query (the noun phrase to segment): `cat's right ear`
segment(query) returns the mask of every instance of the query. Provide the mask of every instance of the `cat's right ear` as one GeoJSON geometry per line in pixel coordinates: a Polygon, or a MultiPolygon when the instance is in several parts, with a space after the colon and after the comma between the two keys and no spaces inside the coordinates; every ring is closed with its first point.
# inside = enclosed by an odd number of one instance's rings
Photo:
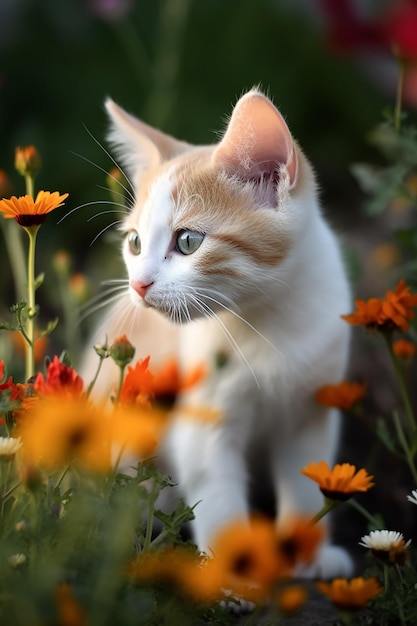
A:
{"type": "Polygon", "coordinates": [[[112,99],[108,98],[104,104],[110,119],[110,129],[107,138],[115,150],[117,157],[130,176],[134,176],[139,170],[145,170],[158,166],[161,162],[188,150],[189,146],[184,142],[179,141],[172,137],[152,127],[133,116],[117,105],[112,99]]]}

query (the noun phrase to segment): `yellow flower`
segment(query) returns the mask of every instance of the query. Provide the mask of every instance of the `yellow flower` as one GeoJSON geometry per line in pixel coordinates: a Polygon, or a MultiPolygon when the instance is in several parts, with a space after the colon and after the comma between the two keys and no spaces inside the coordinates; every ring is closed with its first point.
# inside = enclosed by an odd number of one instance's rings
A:
{"type": "Polygon", "coordinates": [[[57,469],[73,462],[93,471],[100,472],[110,470],[110,441],[108,421],[100,410],[82,397],[74,397],[54,395],[45,399],[39,399],[32,410],[20,422],[18,430],[22,443],[22,455],[24,462],[31,466],[38,466],[48,469],[57,469]]]}
{"type": "Polygon", "coordinates": [[[49,213],[62,205],[69,194],[67,193],[61,195],[57,192],[39,191],[35,200],[29,195],[19,197],[13,196],[9,199],[0,200],[0,213],[2,213],[4,218],[9,219],[13,218],[22,226],[28,226],[39,225],[43,223],[49,213]]]}
{"type": "Polygon", "coordinates": [[[372,482],[373,476],[369,475],[365,469],[360,469],[357,473],[355,466],[347,463],[341,464],[336,464],[333,469],[330,469],[327,463],[323,460],[318,463],[312,462],[301,471],[302,474],[318,483],[320,489],[325,496],[332,500],[348,500],[355,492],[365,492],[375,484],[372,482]]]}
{"type": "Polygon", "coordinates": [[[349,580],[340,578],[327,583],[322,581],[316,583],[318,589],[332,601],[338,608],[346,610],[358,610],[362,608],[375,596],[379,594],[383,589],[376,578],[365,579],[360,577],[349,580]]]}

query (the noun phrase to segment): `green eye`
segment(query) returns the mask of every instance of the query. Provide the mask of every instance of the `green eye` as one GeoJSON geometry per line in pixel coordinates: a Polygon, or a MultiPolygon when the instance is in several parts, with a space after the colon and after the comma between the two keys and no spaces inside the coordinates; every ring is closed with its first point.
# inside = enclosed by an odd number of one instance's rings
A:
{"type": "Polygon", "coordinates": [[[180,230],[177,236],[176,243],[176,250],[185,255],[189,255],[194,253],[200,246],[205,236],[205,235],[199,232],[187,230],[180,230]]]}
{"type": "Polygon", "coordinates": [[[141,244],[138,232],[133,229],[129,231],[127,235],[127,239],[130,251],[135,255],[139,255],[141,251],[141,244]]]}

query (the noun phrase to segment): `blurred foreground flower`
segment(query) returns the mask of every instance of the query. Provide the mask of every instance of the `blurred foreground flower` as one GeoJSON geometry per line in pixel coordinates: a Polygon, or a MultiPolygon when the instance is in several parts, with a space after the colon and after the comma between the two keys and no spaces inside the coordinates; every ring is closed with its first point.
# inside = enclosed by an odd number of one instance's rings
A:
{"type": "Polygon", "coordinates": [[[335,579],[329,583],[321,581],[316,583],[319,590],[325,595],[330,598],[334,605],[343,610],[357,610],[361,609],[374,597],[380,593],[383,589],[376,578],[365,579],[360,577],[349,580],[345,579],[335,579]]]}
{"type": "Polygon", "coordinates": [[[406,542],[401,532],[382,530],[375,530],[362,537],[359,545],[369,549],[374,556],[384,562],[393,565],[403,565],[409,554],[409,547],[411,543],[411,539],[406,542]]]}
{"type": "Polygon", "coordinates": [[[338,384],[334,385],[326,385],[317,390],[315,397],[316,400],[320,405],[339,408],[343,410],[348,410],[350,409],[363,398],[366,392],[366,385],[354,382],[342,381],[338,384]]]}
{"type": "Polygon", "coordinates": [[[417,351],[416,345],[407,340],[403,339],[399,339],[393,343],[393,351],[396,356],[401,359],[407,360],[413,358],[417,351]]]}
{"type": "Polygon", "coordinates": [[[362,325],[384,331],[392,332],[393,330],[400,329],[404,331],[408,330],[409,321],[415,317],[415,313],[413,309],[417,306],[417,294],[410,294],[410,287],[406,285],[405,280],[401,278],[394,292],[389,290],[382,299],[372,298],[366,301],[362,300],[355,300],[356,311],[351,314],[341,316],[344,320],[353,325],[362,325]]]}
{"type": "Polygon", "coordinates": [[[320,489],[324,496],[332,500],[337,500],[344,501],[350,498],[357,492],[365,492],[373,486],[373,476],[369,475],[365,469],[360,469],[357,473],[355,466],[347,463],[341,464],[336,464],[331,470],[325,461],[322,460],[318,463],[312,462],[301,471],[302,474],[318,483],[320,489]]]}
{"type": "Polygon", "coordinates": [[[59,207],[62,206],[69,194],[67,193],[61,195],[57,192],[39,191],[35,200],[29,195],[19,197],[13,196],[9,199],[0,200],[0,211],[6,219],[14,218],[19,225],[27,227],[41,224],[45,221],[47,214],[59,207]]]}

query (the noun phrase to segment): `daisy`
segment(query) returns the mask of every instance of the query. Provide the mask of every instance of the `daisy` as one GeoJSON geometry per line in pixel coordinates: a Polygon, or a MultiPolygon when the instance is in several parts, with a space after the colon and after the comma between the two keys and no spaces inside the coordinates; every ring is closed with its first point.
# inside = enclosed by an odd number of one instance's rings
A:
{"type": "Polygon", "coordinates": [[[408,555],[411,539],[406,542],[401,532],[382,530],[375,530],[362,537],[359,545],[369,549],[375,557],[387,563],[394,565],[403,565],[408,555]]]}
{"type": "Polygon", "coordinates": [[[417,490],[413,490],[412,493],[412,495],[407,495],[407,499],[412,503],[416,504],[417,506],[417,490]]]}
{"type": "Polygon", "coordinates": [[[0,437],[0,456],[1,460],[12,460],[14,457],[17,451],[21,448],[22,444],[20,437],[15,438],[13,437],[0,437]]]}

